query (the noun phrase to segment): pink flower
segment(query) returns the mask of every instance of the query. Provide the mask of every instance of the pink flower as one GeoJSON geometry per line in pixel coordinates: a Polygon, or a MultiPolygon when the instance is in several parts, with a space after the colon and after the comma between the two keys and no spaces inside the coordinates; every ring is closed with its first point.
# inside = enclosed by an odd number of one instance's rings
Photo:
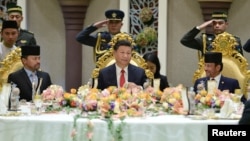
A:
{"type": "Polygon", "coordinates": [[[155,90],[154,89],[152,86],[150,86],[146,88],[145,91],[146,92],[152,94],[153,94],[155,90]]]}
{"type": "Polygon", "coordinates": [[[58,100],[62,99],[64,91],[62,87],[58,85],[50,85],[48,88],[43,91],[42,96],[44,101],[57,100],[58,100]]]}
{"type": "Polygon", "coordinates": [[[103,97],[106,97],[110,95],[110,92],[106,89],[104,89],[101,93],[103,97]]]}

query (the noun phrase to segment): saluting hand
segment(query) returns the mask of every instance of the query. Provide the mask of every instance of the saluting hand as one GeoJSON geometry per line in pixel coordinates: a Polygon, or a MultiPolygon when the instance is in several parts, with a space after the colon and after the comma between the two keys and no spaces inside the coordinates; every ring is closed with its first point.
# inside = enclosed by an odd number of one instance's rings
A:
{"type": "Polygon", "coordinates": [[[198,26],[197,25],[197,29],[202,30],[204,29],[209,25],[213,23],[213,19],[208,21],[207,21],[198,26]]]}
{"type": "Polygon", "coordinates": [[[92,25],[96,27],[98,28],[101,28],[106,26],[108,21],[109,20],[104,20],[97,22],[92,25]]]}

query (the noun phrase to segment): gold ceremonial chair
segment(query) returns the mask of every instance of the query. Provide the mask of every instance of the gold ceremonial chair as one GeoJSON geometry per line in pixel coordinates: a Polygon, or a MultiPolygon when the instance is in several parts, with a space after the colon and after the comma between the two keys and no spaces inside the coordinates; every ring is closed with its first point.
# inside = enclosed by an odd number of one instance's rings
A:
{"type": "Polygon", "coordinates": [[[21,68],[22,66],[23,68],[23,65],[21,61],[21,48],[17,47],[17,48],[11,51],[1,63],[0,61],[0,88],[1,90],[1,86],[5,83],[7,83],[8,75],[13,72],[21,68]]]}
{"type": "Polygon", "coordinates": [[[7,83],[8,75],[13,72],[23,67],[23,65],[20,58],[21,58],[21,48],[17,47],[19,48],[17,48],[10,52],[2,62],[0,62],[0,98],[5,101],[4,102],[6,106],[8,105],[9,97],[11,90],[11,84],[7,83]]]}
{"type": "MultiPolygon", "coordinates": [[[[120,33],[115,35],[111,40],[109,44],[110,44],[111,48],[105,52],[104,52],[102,56],[99,57],[96,63],[96,67],[92,72],[92,81],[93,79],[92,86],[93,88],[97,88],[98,82],[99,71],[103,68],[104,68],[115,63],[115,59],[113,55],[113,47],[119,39],[120,40],[128,40],[133,45],[135,45],[134,41],[130,35],[124,32],[122,32],[120,33]]],[[[140,54],[135,51],[132,52],[132,57],[130,63],[136,66],[140,67],[144,69],[148,78],[149,80],[150,78],[151,85],[154,76],[152,72],[148,69],[147,68],[147,64],[140,54]]]]}
{"type": "MultiPolygon", "coordinates": [[[[250,70],[248,70],[248,63],[245,57],[244,57],[238,52],[233,48],[237,45],[237,43],[234,37],[230,34],[226,32],[217,36],[212,44],[214,53],[215,52],[222,52],[222,56],[223,68],[222,75],[229,77],[234,78],[238,80],[243,93],[247,98],[247,92],[248,82],[250,78],[250,70]]],[[[195,72],[193,78],[193,83],[197,79],[205,76],[204,65],[204,57],[203,57],[199,60],[198,64],[198,68],[195,72]]]]}
{"type": "MultiPolygon", "coordinates": [[[[115,60],[113,54],[113,48],[110,48],[105,54],[100,57],[96,63],[96,68],[92,71],[93,87],[93,88],[97,88],[98,82],[99,71],[103,68],[104,68],[111,65],[115,63],[115,60]]],[[[151,81],[152,83],[153,77],[154,77],[152,72],[148,69],[147,68],[147,64],[144,59],[140,56],[140,54],[134,51],[132,53],[132,57],[130,63],[136,66],[143,68],[145,71],[147,76],[151,81]]]]}

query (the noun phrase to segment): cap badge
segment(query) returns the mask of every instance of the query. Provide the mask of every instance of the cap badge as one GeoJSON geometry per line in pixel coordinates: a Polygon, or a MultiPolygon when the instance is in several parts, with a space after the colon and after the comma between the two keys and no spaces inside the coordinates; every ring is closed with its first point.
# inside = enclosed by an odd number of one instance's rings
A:
{"type": "Polygon", "coordinates": [[[116,18],[117,14],[116,13],[112,13],[112,17],[115,18],[116,18]]]}

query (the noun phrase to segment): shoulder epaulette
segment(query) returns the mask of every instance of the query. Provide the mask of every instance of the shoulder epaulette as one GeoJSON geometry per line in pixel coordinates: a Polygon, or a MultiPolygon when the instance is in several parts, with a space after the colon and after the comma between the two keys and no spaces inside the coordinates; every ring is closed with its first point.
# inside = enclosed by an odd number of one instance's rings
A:
{"type": "Polygon", "coordinates": [[[34,34],[34,33],[25,29],[21,29],[22,32],[31,33],[29,34],[34,34]]]}

